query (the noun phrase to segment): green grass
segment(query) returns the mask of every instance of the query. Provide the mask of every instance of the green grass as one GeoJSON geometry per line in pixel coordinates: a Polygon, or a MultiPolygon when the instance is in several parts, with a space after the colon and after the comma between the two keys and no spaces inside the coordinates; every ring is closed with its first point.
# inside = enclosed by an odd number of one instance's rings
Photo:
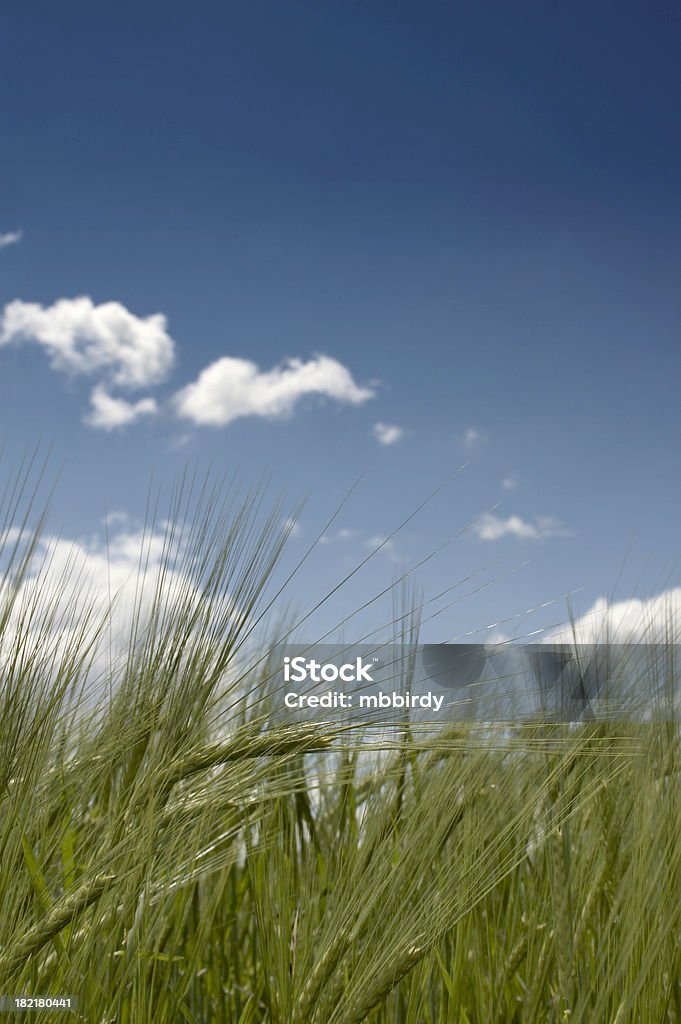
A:
{"type": "MultiPolygon", "coordinates": [[[[528,724],[495,732],[475,725],[441,728],[436,735],[408,727],[377,745],[363,729],[276,724],[268,700],[268,647],[286,631],[271,625],[284,597],[270,587],[283,545],[281,508],[268,509],[262,498],[185,483],[172,501],[162,570],[147,581],[141,556],[138,598],[120,658],[101,661],[111,642],[109,613],[64,601],[34,568],[37,545],[25,532],[33,513],[25,479],[17,478],[7,489],[0,616],[0,993],[77,996],[77,1018],[89,1022],[271,1024],[488,1024],[492,1022],[681,1022],[681,810],[678,725],[528,724]]],[[[60,1014],[35,1014],[31,1019],[60,1020],[60,1014]]]]}

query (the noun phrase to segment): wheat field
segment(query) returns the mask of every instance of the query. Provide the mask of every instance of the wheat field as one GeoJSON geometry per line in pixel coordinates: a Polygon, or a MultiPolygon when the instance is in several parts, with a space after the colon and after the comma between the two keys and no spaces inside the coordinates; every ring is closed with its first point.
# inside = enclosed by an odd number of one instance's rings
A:
{"type": "MultiPolygon", "coordinates": [[[[201,483],[189,517],[182,487],[171,503],[159,571],[145,575],[145,552],[124,636],[112,638],[112,609],[90,605],[87,593],[66,586],[78,565],[55,566],[41,551],[29,478],[20,474],[5,488],[0,619],[0,995],[73,999],[71,1008],[33,1009],[28,1018],[128,1024],[476,1024],[562,1021],[613,1024],[681,1021],[681,811],[678,724],[669,712],[644,725],[531,723],[495,729],[469,724],[426,732],[406,722],[377,743],[363,727],[278,723],[272,712],[268,651],[285,631],[284,594],[267,588],[286,541],[278,504],[266,509],[261,494],[236,499],[201,483]],[[57,589],[45,582],[56,571],[63,575],[57,589]]],[[[25,1014],[5,1009],[4,1019],[24,1019],[25,1014]]]]}

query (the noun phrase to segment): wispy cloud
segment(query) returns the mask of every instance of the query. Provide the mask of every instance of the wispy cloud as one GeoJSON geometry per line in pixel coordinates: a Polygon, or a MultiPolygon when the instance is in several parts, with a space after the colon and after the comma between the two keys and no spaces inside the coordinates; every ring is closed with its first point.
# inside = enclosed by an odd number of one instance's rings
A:
{"type": "Polygon", "coordinates": [[[252,416],[270,419],[282,419],[291,415],[299,401],[306,395],[317,395],[354,405],[361,404],[374,396],[375,390],[357,384],[348,369],[335,359],[321,355],[304,362],[300,359],[290,359],[281,366],[262,372],[256,363],[244,359],[225,356],[211,364],[202,371],[196,381],[183,388],[175,395],[173,404],[177,415],[198,425],[218,427],[225,426],[239,418],[252,416]]]}
{"type": "Polygon", "coordinates": [[[169,448],[174,451],[179,451],[187,447],[192,441],[194,436],[191,431],[180,433],[172,437],[169,441],[169,448]]]}
{"type": "Polygon", "coordinates": [[[357,553],[363,549],[367,551],[379,553],[388,557],[393,561],[400,561],[394,540],[381,534],[372,534],[367,529],[345,527],[332,532],[328,532],[321,537],[319,543],[323,545],[341,544],[357,553]]]}
{"type": "Polygon", "coordinates": [[[468,427],[459,438],[459,442],[463,451],[471,452],[482,446],[487,440],[486,436],[482,431],[475,427],[468,427]]]}
{"type": "Polygon", "coordinates": [[[0,249],[19,243],[23,237],[23,233],[20,229],[12,232],[0,233],[0,249]]]}
{"type": "Polygon", "coordinates": [[[389,446],[398,442],[403,438],[404,432],[403,428],[397,425],[378,422],[373,425],[373,432],[374,436],[379,443],[384,446],[389,446]]]}
{"type": "Polygon", "coordinates": [[[129,527],[131,519],[128,513],[121,510],[111,510],[106,513],[101,522],[107,531],[115,531],[124,532],[129,527]]]}
{"type": "Polygon", "coordinates": [[[286,536],[291,539],[297,539],[301,537],[303,533],[302,528],[298,520],[294,517],[288,517],[283,524],[283,531],[286,536]]]}
{"type": "Polygon", "coordinates": [[[518,478],[515,474],[511,474],[502,479],[502,486],[504,490],[510,491],[514,491],[518,488],[519,482],[518,478]]]}
{"type": "Polygon", "coordinates": [[[357,539],[361,532],[353,528],[342,528],[332,533],[324,533],[320,539],[320,543],[324,545],[340,542],[348,542],[357,539]]]}
{"type": "Polygon", "coordinates": [[[377,534],[369,537],[365,540],[364,545],[367,549],[375,550],[380,548],[382,551],[389,552],[394,550],[395,546],[394,541],[385,537],[384,535],[377,534]]]}
{"type": "Polygon", "coordinates": [[[473,524],[473,530],[479,539],[485,541],[496,541],[509,536],[519,539],[534,540],[534,539],[572,535],[570,530],[554,517],[538,516],[533,517],[533,521],[526,520],[517,515],[512,515],[506,518],[487,513],[473,524]]]}

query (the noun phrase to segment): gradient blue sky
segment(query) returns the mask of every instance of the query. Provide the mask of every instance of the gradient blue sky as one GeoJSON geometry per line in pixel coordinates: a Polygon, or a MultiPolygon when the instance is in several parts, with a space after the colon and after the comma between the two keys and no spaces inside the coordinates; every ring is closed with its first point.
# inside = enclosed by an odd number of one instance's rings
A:
{"type": "MultiPolygon", "coordinates": [[[[478,582],[518,569],[440,616],[427,635],[444,640],[579,588],[574,607],[585,612],[601,594],[649,596],[678,583],[680,482],[678,457],[681,297],[681,10],[668,3],[469,3],[366,0],[319,3],[48,3],[5,0],[0,13],[0,56],[6,93],[0,116],[0,310],[16,299],[45,306],[86,294],[95,304],[116,301],[140,319],[162,312],[176,347],[176,363],[159,384],[116,396],[131,402],[153,396],[160,412],[116,431],[95,430],[84,423],[91,387],[109,378],[55,372],[39,344],[0,344],[0,428],[10,460],[40,439],[54,443],[54,466],[64,464],[52,521],[67,536],[95,536],[106,508],[128,512],[134,525],[143,513],[150,477],[172,481],[187,462],[239,470],[248,482],[273,471],[275,489],[311,496],[291,545],[293,558],[360,474],[363,480],[300,579],[294,595],[305,605],[369,550],[371,538],[387,534],[463,461],[470,463],[394,541],[376,556],[328,611],[337,618],[492,505],[499,539],[471,530],[413,575],[425,598],[503,556],[478,582]],[[251,360],[264,372],[320,353],[337,360],[373,398],[358,404],[308,395],[287,418],[242,417],[220,428],[195,425],[175,415],[170,398],[222,356],[251,360]],[[381,446],[373,435],[376,422],[402,427],[399,441],[381,446]]],[[[565,617],[564,600],[522,621],[528,631],[565,617]]]]}

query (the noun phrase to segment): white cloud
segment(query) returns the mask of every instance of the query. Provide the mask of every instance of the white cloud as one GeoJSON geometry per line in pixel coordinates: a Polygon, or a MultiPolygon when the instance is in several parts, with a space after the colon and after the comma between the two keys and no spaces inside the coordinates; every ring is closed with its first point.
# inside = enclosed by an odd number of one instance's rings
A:
{"type": "Polygon", "coordinates": [[[465,451],[472,451],[477,447],[486,441],[485,435],[476,428],[470,427],[464,433],[461,439],[461,444],[465,451]]]}
{"type": "MultiPolygon", "coordinates": [[[[90,297],[84,296],[71,299],[63,298],[48,306],[16,300],[6,305],[0,316],[0,346],[30,343],[43,348],[53,369],[76,376],[94,377],[97,382],[91,394],[91,407],[83,419],[88,426],[110,432],[159,413],[157,400],[148,396],[134,402],[115,394],[116,389],[127,391],[153,387],[165,380],[175,361],[176,345],[167,330],[167,319],[161,312],[141,318],[116,301],[95,305],[90,297]]],[[[266,372],[249,360],[226,356],[205,367],[196,380],[180,389],[170,401],[175,415],[196,425],[224,426],[241,417],[252,416],[274,419],[290,416],[303,395],[317,395],[356,406],[375,396],[374,387],[358,385],[350,372],[341,362],[320,354],[306,361],[293,358],[266,372]]],[[[400,433],[399,427],[380,424],[382,444],[395,443],[400,433]]]]}
{"type": "MultiPolygon", "coordinates": [[[[162,593],[164,602],[183,597],[191,601],[200,599],[201,587],[182,568],[183,543],[187,535],[179,523],[176,542],[170,543],[171,523],[161,524],[159,529],[142,530],[131,526],[127,517],[121,512],[108,515],[107,538],[101,535],[85,540],[46,535],[39,540],[28,571],[10,600],[6,601],[9,617],[0,634],[0,666],[11,654],[13,645],[28,635],[40,641],[40,655],[49,666],[53,652],[64,654],[79,636],[95,640],[94,674],[106,669],[111,656],[114,662],[128,654],[133,629],[140,637],[151,623],[154,600],[162,593]]],[[[6,554],[16,538],[8,535],[0,538],[0,559],[6,554]]],[[[221,607],[232,608],[231,598],[213,598],[216,613],[221,607]]],[[[8,580],[0,577],[0,599],[8,598],[8,580]]],[[[21,540],[28,544],[31,535],[26,531],[21,540]]]]}
{"type": "Polygon", "coordinates": [[[401,440],[404,434],[404,429],[397,425],[388,424],[381,422],[376,422],[373,427],[373,433],[375,438],[381,445],[388,446],[396,443],[401,440]]]}
{"type": "Polygon", "coordinates": [[[30,533],[18,527],[10,526],[0,532],[0,552],[3,552],[13,547],[30,539],[30,533]]]}
{"type": "Polygon", "coordinates": [[[360,558],[359,549],[364,549],[373,552],[379,549],[383,555],[388,555],[392,560],[397,561],[396,548],[394,540],[388,538],[384,535],[378,534],[372,534],[363,529],[344,527],[332,533],[325,533],[318,542],[323,545],[339,544],[344,545],[350,545],[360,558]]]}
{"type": "Polygon", "coordinates": [[[483,516],[474,524],[473,528],[479,539],[486,541],[494,541],[507,536],[512,536],[523,539],[534,539],[540,534],[535,526],[516,515],[504,518],[488,513],[483,516]]]}
{"type": "Polygon", "coordinates": [[[19,243],[22,239],[24,233],[20,230],[0,234],[0,249],[19,243]]]}
{"type": "Polygon", "coordinates": [[[672,642],[681,643],[681,588],[674,588],[645,599],[629,599],[611,603],[604,597],[599,598],[587,612],[572,623],[563,625],[546,638],[547,642],[609,643],[672,642]]]}
{"type": "Polygon", "coordinates": [[[518,479],[513,473],[502,480],[502,485],[503,489],[510,491],[516,490],[518,486],[518,479]]]}
{"type": "Polygon", "coordinates": [[[72,299],[60,299],[50,306],[16,300],[6,305],[0,324],[0,345],[33,341],[45,349],[53,369],[73,374],[104,377],[119,387],[134,389],[159,383],[164,379],[174,362],[175,348],[173,340],[167,332],[165,315],[159,313],[146,317],[138,317],[119,302],[107,302],[96,306],[88,296],[72,299]]]}
{"type": "Polygon", "coordinates": [[[328,397],[348,404],[361,404],[376,394],[371,388],[358,386],[349,370],[339,362],[327,356],[316,356],[307,362],[297,359],[290,359],[282,366],[263,372],[251,361],[233,357],[225,357],[217,360],[202,371],[196,381],[181,389],[174,397],[174,404],[178,415],[199,425],[224,426],[241,417],[256,416],[272,419],[288,417],[304,395],[315,394],[328,397]]]}
{"type": "Polygon", "coordinates": [[[130,521],[130,517],[128,513],[122,510],[110,510],[105,515],[101,522],[107,531],[116,530],[123,532],[129,525],[130,521]]]}
{"type": "Polygon", "coordinates": [[[158,572],[161,562],[162,536],[153,534],[144,539],[143,534],[112,530],[109,537],[109,551],[100,539],[88,543],[55,536],[44,536],[39,542],[30,570],[21,583],[7,624],[0,639],[0,663],[7,656],[15,639],[27,630],[35,634],[45,646],[65,651],[82,627],[90,637],[109,609],[111,598],[117,598],[111,621],[114,650],[122,653],[135,615],[136,587],[139,567],[145,563],[140,557],[141,551],[148,550],[150,573],[158,572]],[[50,609],[55,617],[45,636],[41,608],[49,620],[50,609]],[[23,623],[22,610],[32,606],[36,609],[32,620],[23,623]],[[88,621],[87,610],[92,609],[95,617],[88,621]]]}
{"type": "Polygon", "coordinates": [[[534,539],[561,536],[570,536],[571,532],[558,520],[548,516],[534,516],[534,522],[527,521],[516,515],[512,515],[506,518],[499,517],[491,513],[487,513],[473,524],[473,530],[481,541],[495,541],[507,536],[530,540],[534,539]]]}
{"type": "Polygon", "coordinates": [[[395,546],[393,540],[387,538],[383,535],[378,534],[368,537],[364,543],[364,546],[369,549],[374,550],[379,548],[384,551],[393,551],[395,546]]]}
{"type": "Polygon", "coordinates": [[[535,517],[535,522],[540,532],[541,536],[562,537],[570,537],[574,536],[574,531],[567,527],[559,520],[552,516],[544,516],[540,515],[535,517]]]}
{"type": "Polygon", "coordinates": [[[170,439],[169,444],[170,449],[174,451],[179,451],[187,447],[193,439],[193,435],[190,431],[178,434],[170,439]]]}
{"type": "Polygon", "coordinates": [[[320,539],[320,544],[329,544],[337,542],[346,542],[357,539],[361,533],[357,529],[351,528],[340,528],[334,533],[325,533],[320,539]]]}
{"type": "Polygon", "coordinates": [[[99,385],[93,389],[91,396],[91,411],[84,417],[84,422],[93,428],[111,431],[128,425],[141,418],[155,415],[159,410],[155,399],[148,397],[133,403],[129,402],[124,399],[111,396],[103,386],[99,385]]]}
{"type": "Polygon", "coordinates": [[[301,537],[303,532],[299,522],[295,517],[288,517],[283,524],[283,528],[284,532],[289,539],[297,539],[301,537]]]}

